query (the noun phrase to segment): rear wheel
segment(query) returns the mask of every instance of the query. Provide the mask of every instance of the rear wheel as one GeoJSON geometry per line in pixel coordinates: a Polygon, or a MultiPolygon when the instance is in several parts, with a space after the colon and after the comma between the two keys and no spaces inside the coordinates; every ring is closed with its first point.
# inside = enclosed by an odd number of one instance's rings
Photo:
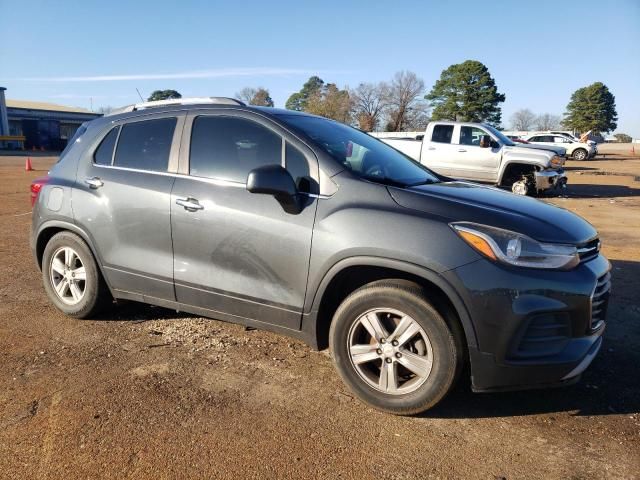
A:
{"type": "Polygon", "coordinates": [[[70,232],[60,232],[50,239],[45,248],[42,261],[42,271],[44,287],[50,299],[58,309],[71,316],[78,318],[86,318],[98,312],[112,298],[101,276],[91,251],[81,238],[70,232]]]}
{"type": "Polygon", "coordinates": [[[419,286],[408,282],[390,280],[372,283],[354,292],[343,302],[335,313],[330,332],[330,347],[337,370],[346,384],[364,402],[378,409],[395,414],[406,415],[415,414],[431,408],[444,398],[453,385],[462,363],[462,347],[443,318],[430,304],[419,286]]]}
{"type": "Polygon", "coordinates": [[[586,150],[585,150],[581,148],[577,149],[573,152],[572,157],[573,159],[578,161],[582,161],[586,159],[588,155],[586,150]]]}

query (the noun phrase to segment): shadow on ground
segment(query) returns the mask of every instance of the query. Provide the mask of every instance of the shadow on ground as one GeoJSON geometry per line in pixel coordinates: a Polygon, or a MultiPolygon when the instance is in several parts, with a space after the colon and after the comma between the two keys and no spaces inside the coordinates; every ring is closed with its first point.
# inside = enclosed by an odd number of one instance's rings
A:
{"type": "Polygon", "coordinates": [[[597,198],[620,197],[629,197],[640,196],[640,189],[622,185],[604,185],[582,184],[570,183],[567,188],[560,194],[569,198],[597,198]]]}
{"type": "Polygon", "coordinates": [[[155,320],[167,320],[187,318],[197,318],[197,316],[184,312],[178,312],[174,310],[165,308],[132,301],[118,300],[118,301],[105,310],[105,311],[92,319],[98,321],[124,321],[141,322],[155,320]]]}
{"type": "MultiPolygon", "coordinates": [[[[578,416],[593,416],[617,414],[634,414],[640,412],[640,384],[637,373],[637,366],[640,362],[640,299],[637,294],[637,282],[640,277],[640,262],[612,260],[612,291],[603,345],[598,355],[579,383],[565,387],[511,392],[481,393],[471,392],[468,372],[463,373],[457,387],[441,404],[420,416],[435,418],[482,418],[523,416],[564,412],[573,412],[578,416]]],[[[143,322],[153,320],[164,320],[197,317],[183,312],[127,301],[114,306],[94,320],[143,322]]],[[[314,382],[314,378],[307,378],[307,382],[314,382]]],[[[282,336],[283,343],[288,340],[282,336]]]]}

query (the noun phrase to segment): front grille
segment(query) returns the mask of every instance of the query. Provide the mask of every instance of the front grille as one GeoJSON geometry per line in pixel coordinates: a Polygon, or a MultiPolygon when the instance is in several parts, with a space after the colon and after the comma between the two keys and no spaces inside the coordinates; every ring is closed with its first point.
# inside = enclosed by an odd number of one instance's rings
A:
{"type": "Polygon", "coordinates": [[[597,256],[600,249],[600,243],[599,239],[595,239],[585,244],[578,247],[578,252],[581,263],[587,261],[597,256]]]}
{"type": "Polygon", "coordinates": [[[608,305],[611,287],[611,275],[607,272],[606,274],[599,278],[591,298],[591,317],[590,330],[593,331],[597,330],[604,322],[608,305]]]}

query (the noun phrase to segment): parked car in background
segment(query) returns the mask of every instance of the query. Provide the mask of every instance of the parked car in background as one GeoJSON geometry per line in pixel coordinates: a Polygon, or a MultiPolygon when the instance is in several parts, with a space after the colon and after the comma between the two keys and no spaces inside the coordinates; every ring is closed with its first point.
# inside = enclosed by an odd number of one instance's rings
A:
{"type": "Polygon", "coordinates": [[[527,144],[529,144],[529,142],[523,139],[518,136],[514,135],[504,135],[511,140],[516,143],[527,144]]]}
{"type": "MultiPolygon", "coordinates": [[[[136,301],[271,330],[296,337],[318,348],[330,347],[337,371],[357,397],[376,408],[396,414],[414,414],[432,407],[443,399],[469,364],[473,390],[486,391],[575,383],[601,348],[610,285],[609,262],[601,255],[597,231],[590,224],[568,210],[485,186],[444,178],[364,132],[327,119],[288,110],[247,106],[231,98],[158,101],[131,106],[84,125],[46,178],[34,182],[31,244],[48,298],[61,311],[76,318],[90,318],[116,298],[136,301]]],[[[435,123],[430,140],[461,139],[454,148],[483,149],[475,161],[493,165],[493,149],[508,159],[516,148],[487,126],[435,123]]],[[[557,169],[544,170],[542,159],[556,155],[546,150],[524,149],[517,156],[554,178],[557,169]]]]}
{"type": "MultiPolygon", "coordinates": [[[[582,140],[575,136],[567,132],[557,131],[553,131],[549,132],[556,135],[556,134],[564,136],[570,140],[574,142],[582,143],[586,143],[587,145],[592,146],[595,152],[594,157],[598,152],[597,142],[588,139],[582,140]]],[[[585,137],[587,136],[585,133],[585,137]]]]}
{"type": "Polygon", "coordinates": [[[568,156],[579,161],[586,160],[594,157],[596,153],[595,143],[592,145],[573,140],[565,134],[548,134],[536,134],[525,137],[524,139],[530,143],[536,145],[556,146],[565,148],[568,156]]]}
{"type": "Polygon", "coordinates": [[[524,195],[551,191],[565,187],[567,179],[562,168],[565,160],[565,149],[561,147],[517,144],[489,125],[477,123],[441,121],[430,122],[422,139],[414,138],[382,138],[381,140],[399,150],[438,173],[451,177],[509,187],[513,193],[524,195]]]}
{"type": "MultiPolygon", "coordinates": [[[[550,133],[556,135],[561,135],[566,137],[573,141],[585,143],[589,145],[597,145],[597,142],[596,142],[592,140],[586,139],[586,141],[583,141],[578,137],[568,132],[564,131],[550,131],[546,132],[536,132],[539,133],[550,133]]],[[[587,135],[588,134],[583,135],[586,137],[587,135]]]]}

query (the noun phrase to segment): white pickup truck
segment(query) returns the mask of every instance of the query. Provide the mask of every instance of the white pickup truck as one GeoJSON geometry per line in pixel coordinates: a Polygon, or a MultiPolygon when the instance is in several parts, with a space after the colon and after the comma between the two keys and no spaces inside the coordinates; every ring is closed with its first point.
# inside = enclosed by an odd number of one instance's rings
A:
{"type": "Polygon", "coordinates": [[[562,167],[566,159],[565,148],[552,146],[517,144],[513,142],[496,129],[488,125],[476,123],[437,121],[429,123],[424,135],[413,138],[379,138],[381,140],[440,174],[451,177],[510,187],[513,193],[524,195],[540,193],[552,189],[565,188],[567,180],[562,167]]]}

